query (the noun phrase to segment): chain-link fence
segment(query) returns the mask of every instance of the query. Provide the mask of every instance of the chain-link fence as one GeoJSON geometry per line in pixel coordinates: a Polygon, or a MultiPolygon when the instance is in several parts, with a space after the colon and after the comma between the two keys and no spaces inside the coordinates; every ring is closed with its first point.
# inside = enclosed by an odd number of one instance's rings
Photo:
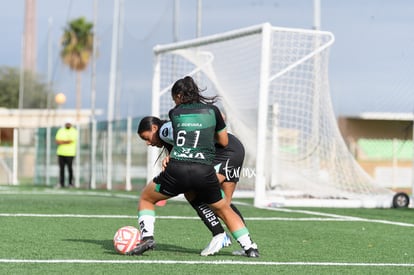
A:
{"type": "MultiPolygon", "coordinates": [[[[74,162],[75,183],[81,188],[89,188],[106,189],[110,179],[110,189],[124,189],[139,190],[145,185],[147,174],[147,147],[144,142],[140,140],[136,134],[137,126],[141,118],[130,118],[112,122],[112,135],[108,131],[108,121],[103,121],[96,123],[96,133],[95,143],[92,142],[93,130],[93,124],[84,124],[78,127],[79,133],[79,150],[74,162]],[[112,136],[111,148],[108,147],[108,136],[112,136]],[[111,154],[111,163],[108,163],[109,154],[111,154]]],[[[50,128],[22,128],[18,130],[18,143],[17,150],[10,144],[1,144],[0,149],[0,184],[11,184],[15,183],[54,186],[58,184],[59,172],[56,150],[55,137],[58,127],[50,128]],[[17,166],[17,179],[13,179],[13,169],[17,166]]],[[[386,139],[358,139],[358,141],[349,144],[351,151],[360,165],[382,186],[392,188],[408,188],[412,186],[413,155],[414,151],[412,140],[386,139]]]]}
{"type": "MultiPolygon", "coordinates": [[[[75,180],[75,186],[82,188],[92,188],[125,189],[138,190],[144,186],[146,181],[147,148],[144,142],[138,139],[136,132],[137,126],[141,118],[130,118],[111,122],[111,126],[105,121],[77,126],[79,132],[78,151],[73,164],[75,180]]],[[[18,184],[30,184],[52,186],[58,185],[59,175],[59,168],[56,153],[55,135],[59,127],[50,128],[19,129],[17,152],[11,147],[2,147],[2,155],[0,165],[0,182],[12,184],[12,173],[14,165],[18,164],[17,179],[18,184]],[[17,162],[12,161],[17,155],[17,162]]]]}

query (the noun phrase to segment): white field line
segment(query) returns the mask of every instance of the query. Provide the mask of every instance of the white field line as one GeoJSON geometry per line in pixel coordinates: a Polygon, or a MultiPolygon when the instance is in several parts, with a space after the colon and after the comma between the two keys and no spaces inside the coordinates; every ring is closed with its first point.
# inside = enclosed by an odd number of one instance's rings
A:
{"type": "MultiPolygon", "coordinates": [[[[137,219],[137,216],[121,215],[95,215],[73,214],[48,214],[26,213],[0,213],[0,217],[29,217],[52,218],[81,218],[114,219],[137,219]]],[[[245,220],[266,221],[273,221],[271,220],[280,221],[350,221],[349,219],[329,218],[292,218],[270,217],[246,217],[245,220]]],[[[157,216],[156,219],[163,219],[186,220],[197,220],[200,218],[196,216],[157,216]]]]}
{"type": "MultiPolygon", "coordinates": [[[[414,227],[414,224],[407,223],[395,222],[383,220],[373,220],[354,217],[342,216],[334,215],[338,217],[322,218],[294,218],[272,217],[246,217],[245,220],[260,221],[317,221],[322,222],[331,221],[354,222],[362,222],[379,223],[399,226],[408,227],[414,227]]],[[[109,219],[136,219],[136,216],[122,215],[95,215],[73,214],[48,214],[26,213],[0,213],[0,217],[28,217],[51,218],[86,218],[109,219]]],[[[198,220],[200,217],[192,216],[157,216],[157,219],[192,220],[198,220]]]]}
{"type": "MultiPolygon", "coordinates": [[[[256,218],[252,217],[250,218],[246,218],[246,220],[267,220],[290,221],[355,221],[377,223],[408,227],[414,227],[414,224],[390,221],[386,220],[375,220],[356,217],[305,210],[295,210],[291,209],[267,207],[266,209],[275,211],[306,214],[326,217],[330,218],[281,218],[277,217],[261,218],[260,217],[256,218]]],[[[135,195],[115,194],[96,192],[90,191],[86,192],[81,190],[61,190],[47,189],[40,191],[37,190],[20,192],[8,187],[0,187],[0,194],[28,194],[32,195],[35,194],[74,195],[85,195],[109,197],[118,197],[138,200],[139,196],[135,195]]],[[[89,218],[128,218],[133,216],[97,215],[86,215],[64,214],[60,215],[36,214],[28,214],[20,213],[14,214],[0,213],[0,216],[5,216],[9,215],[22,216],[29,215],[32,217],[60,217],[89,218]]],[[[156,218],[165,219],[198,219],[198,217],[159,216],[158,216],[156,218]]],[[[179,196],[171,199],[176,200],[184,200],[183,196],[179,196]]],[[[233,202],[236,204],[250,205],[245,203],[241,203],[233,202]]],[[[133,218],[136,219],[135,215],[133,218]]]]}
{"type": "MultiPolygon", "coordinates": [[[[0,195],[78,195],[104,197],[108,197],[121,198],[130,199],[138,201],[139,195],[132,192],[129,194],[106,193],[102,192],[91,191],[73,190],[51,189],[27,191],[18,191],[5,187],[0,187],[0,195]]],[[[168,199],[173,200],[185,201],[185,198],[182,194],[175,197],[168,199]]]]}
{"type": "Polygon", "coordinates": [[[264,209],[266,209],[276,211],[294,213],[298,213],[312,215],[322,216],[334,218],[341,220],[356,221],[365,222],[378,223],[394,225],[408,227],[414,227],[414,224],[410,223],[407,223],[397,222],[385,220],[369,219],[357,217],[341,215],[326,213],[314,211],[304,210],[296,210],[280,208],[274,208],[268,207],[264,209]]]}
{"type": "Polygon", "coordinates": [[[41,191],[37,190],[29,191],[18,191],[10,189],[4,188],[0,188],[0,195],[56,195],[78,195],[91,196],[110,197],[114,197],[138,200],[139,197],[136,193],[134,196],[133,192],[131,195],[127,194],[106,193],[90,191],[91,192],[87,192],[79,190],[64,190],[46,189],[41,191]]]}
{"type": "Polygon", "coordinates": [[[214,265],[252,265],[275,266],[356,266],[379,267],[414,267],[414,263],[363,263],[319,262],[280,262],[258,261],[229,261],[231,260],[223,261],[184,261],[162,260],[95,260],[73,259],[36,260],[25,259],[0,259],[0,263],[30,263],[53,264],[60,264],[64,263],[73,264],[140,264],[168,264],[197,265],[201,264],[214,265]]]}

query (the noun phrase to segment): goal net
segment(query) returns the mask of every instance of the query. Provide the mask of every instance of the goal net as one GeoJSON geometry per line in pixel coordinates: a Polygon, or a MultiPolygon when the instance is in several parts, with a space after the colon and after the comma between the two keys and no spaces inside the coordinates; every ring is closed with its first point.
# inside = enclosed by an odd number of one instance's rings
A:
{"type": "MultiPolygon", "coordinates": [[[[335,39],[331,32],[274,27],[266,23],[260,25],[200,38],[154,47],[155,62],[154,67],[152,109],[153,115],[166,119],[169,111],[173,106],[171,95],[171,87],[175,81],[188,75],[192,76],[206,95],[220,95],[220,100],[218,104],[225,115],[229,131],[236,135],[245,146],[246,155],[243,167],[239,171],[241,179],[237,187],[238,191],[253,194],[255,207],[274,206],[359,207],[391,207],[394,193],[375,184],[372,179],[358,164],[348,150],[338,129],[330,98],[328,78],[329,50],[335,39]]],[[[148,177],[154,176],[157,153],[153,150],[148,155],[148,177]]]]}

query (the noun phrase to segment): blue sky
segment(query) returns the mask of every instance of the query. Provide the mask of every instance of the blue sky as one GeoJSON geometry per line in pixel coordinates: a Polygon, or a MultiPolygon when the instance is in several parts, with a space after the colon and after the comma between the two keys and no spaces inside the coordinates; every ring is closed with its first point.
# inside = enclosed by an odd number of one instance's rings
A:
{"type": "MultiPolygon", "coordinates": [[[[334,110],[337,115],[357,115],[363,112],[414,112],[414,1],[402,0],[321,0],[321,29],[333,32],[336,40],[331,50],[329,77],[334,110]]],[[[169,43],[173,41],[173,0],[156,0],[146,1],[124,0],[124,28],[122,46],[122,54],[120,58],[121,84],[118,104],[115,111],[120,117],[146,115],[150,113],[151,88],[153,59],[152,48],[157,44],[169,43]]],[[[313,0],[203,0],[202,21],[202,35],[209,35],[268,22],[276,26],[311,29],[313,22],[313,0]]],[[[80,16],[93,20],[93,0],[37,0],[38,54],[38,72],[46,77],[47,70],[47,45],[48,19],[52,18],[53,68],[52,78],[55,92],[64,92],[69,99],[63,108],[75,108],[75,74],[60,63],[59,56],[59,40],[67,21],[80,16]]],[[[0,66],[20,67],[20,48],[23,29],[24,0],[0,0],[0,34],[3,39],[0,54],[0,66]]],[[[109,87],[109,77],[112,31],[113,0],[99,0],[97,33],[99,40],[99,57],[97,63],[97,107],[106,111],[109,87]]],[[[178,31],[178,40],[193,39],[196,34],[196,0],[180,0],[178,31]]],[[[84,73],[82,92],[83,96],[82,107],[87,109],[90,105],[90,69],[84,73]]]]}

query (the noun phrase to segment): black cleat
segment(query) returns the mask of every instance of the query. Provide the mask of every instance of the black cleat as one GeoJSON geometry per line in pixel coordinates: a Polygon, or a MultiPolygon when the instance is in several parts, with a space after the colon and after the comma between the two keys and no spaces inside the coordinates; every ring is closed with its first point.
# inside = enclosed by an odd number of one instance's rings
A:
{"type": "Polygon", "coordinates": [[[151,238],[150,238],[140,242],[135,248],[125,254],[130,256],[135,255],[141,255],[146,251],[151,250],[149,249],[154,249],[156,245],[155,240],[151,238]]]}
{"type": "Polygon", "coordinates": [[[248,257],[254,258],[258,258],[259,256],[259,252],[257,248],[257,245],[255,244],[253,244],[253,246],[246,250],[245,251],[245,255],[248,257]]]}

